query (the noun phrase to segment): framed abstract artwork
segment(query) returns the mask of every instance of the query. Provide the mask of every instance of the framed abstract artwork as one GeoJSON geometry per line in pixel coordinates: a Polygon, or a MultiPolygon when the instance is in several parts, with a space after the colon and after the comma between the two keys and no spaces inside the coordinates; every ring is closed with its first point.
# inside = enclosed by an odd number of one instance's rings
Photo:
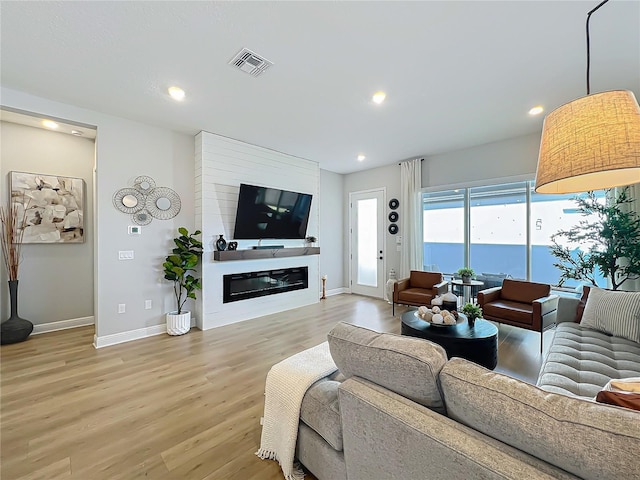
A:
{"type": "Polygon", "coordinates": [[[10,195],[11,204],[18,205],[20,218],[24,212],[24,224],[20,226],[24,230],[23,243],[84,243],[84,213],[85,185],[83,179],[53,175],[11,171],[10,176],[10,195]]]}

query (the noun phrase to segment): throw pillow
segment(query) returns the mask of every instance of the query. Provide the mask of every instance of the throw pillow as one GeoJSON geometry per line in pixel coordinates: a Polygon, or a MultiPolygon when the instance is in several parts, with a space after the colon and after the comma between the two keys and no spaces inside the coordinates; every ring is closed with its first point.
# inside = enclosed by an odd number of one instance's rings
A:
{"type": "Polygon", "coordinates": [[[581,325],[613,335],[631,340],[640,343],[640,292],[629,292],[609,291],[597,288],[590,288],[582,320],[581,325]]]}
{"type": "Polygon", "coordinates": [[[596,397],[596,402],[601,403],[628,408],[640,411],[640,394],[632,393],[626,393],[606,391],[599,391],[596,397]]]}

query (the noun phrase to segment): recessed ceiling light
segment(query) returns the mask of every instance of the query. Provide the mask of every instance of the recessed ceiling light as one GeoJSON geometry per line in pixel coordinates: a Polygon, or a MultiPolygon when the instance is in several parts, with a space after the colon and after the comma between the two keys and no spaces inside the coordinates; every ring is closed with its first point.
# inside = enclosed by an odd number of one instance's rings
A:
{"type": "Polygon", "coordinates": [[[532,108],[531,108],[528,113],[531,115],[537,115],[541,114],[544,110],[545,109],[541,106],[536,106],[532,108]]]}
{"type": "Polygon", "coordinates": [[[43,126],[47,128],[53,129],[57,129],[58,128],[58,124],[56,122],[49,120],[43,120],[42,123],[43,126]]]}
{"type": "Polygon", "coordinates": [[[184,100],[185,96],[185,91],[179,87],[173,86],[168,89],[168,91],[169,95],[175,100],[180,101],[184,100]]]}
{"type": "Polygon", "coordinates": [[[366,159],[365,155],[361,154],[360,153],[357,157],[357,158],[358,161],[362,161],[366,159]]]}
{"type": "Polygon", "coordinates": [[[82,136],[83,134],[83,132],[76,130],[71,130],[71,134],[77,136],[82,136]]]}
{"type": "Polygon", "coordinates": [[[386,97],[386,93],[381,91],[377,91],[373,96],[372,99],[374,103],[379,104],[383,103],[386,97]]]}

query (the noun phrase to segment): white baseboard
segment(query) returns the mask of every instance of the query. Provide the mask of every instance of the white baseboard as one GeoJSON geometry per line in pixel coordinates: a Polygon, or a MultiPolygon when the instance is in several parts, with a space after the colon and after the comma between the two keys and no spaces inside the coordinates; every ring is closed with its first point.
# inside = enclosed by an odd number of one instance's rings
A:
{"type": "Polygon", "coordinates": [[[95,349],[113,345],[114,345],[161,334],[166,333],[166,322],[165,324],[157,325],[110,335],[100,336],[102,337],[94,336],[94,345],[95,349]]]}
{"type": "MultiPolygon", "coordinates": [[[[94,340],[93,344],[96,349],[140,339],[152,336],[163,334],[167,332],[166,323],[163,324],[114,334],[98,337],[94,334],[94,340]]],[[[196,319],[193,315],[191,318],[191,328],[196,327],[196,319]]]]}
{"type": "Polygon", "coordinates": [[[34,335],[56,331],[85,326],[94,325],[95,321],[93,316],[89,316],[87,317],[82,317],[73,319],[63,320],[60,321],[34,325],[32,335],[34,335]]]}
{"type": "MultiPolygon", "coordinates": [[[[337,295],[345,293],[349,293],[349,289],[345,287],[341,287],[341,288],[332,289],[326,291],[326,297],[337,295]]],[[[320,292],[319,294],[320,298],[322,296],[322,292],[320,292]]]]}

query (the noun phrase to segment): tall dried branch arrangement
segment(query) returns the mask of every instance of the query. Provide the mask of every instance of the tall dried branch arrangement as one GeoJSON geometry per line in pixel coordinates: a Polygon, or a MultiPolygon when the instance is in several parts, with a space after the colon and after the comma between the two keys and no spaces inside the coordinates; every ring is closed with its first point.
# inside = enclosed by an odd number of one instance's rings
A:
{"type": "Polygon", "coordinates": [[[8,274],[8,280],[18,280],[18,271],[21,258],[21,250],[24,230],[19,228],[24,221],[24,211],[21,217],[18,204],[13,204],[9,207],[4,207],[0,206],[0,221],[1,225],[0,236],[0,243],[3,257],[8,274]]]}

